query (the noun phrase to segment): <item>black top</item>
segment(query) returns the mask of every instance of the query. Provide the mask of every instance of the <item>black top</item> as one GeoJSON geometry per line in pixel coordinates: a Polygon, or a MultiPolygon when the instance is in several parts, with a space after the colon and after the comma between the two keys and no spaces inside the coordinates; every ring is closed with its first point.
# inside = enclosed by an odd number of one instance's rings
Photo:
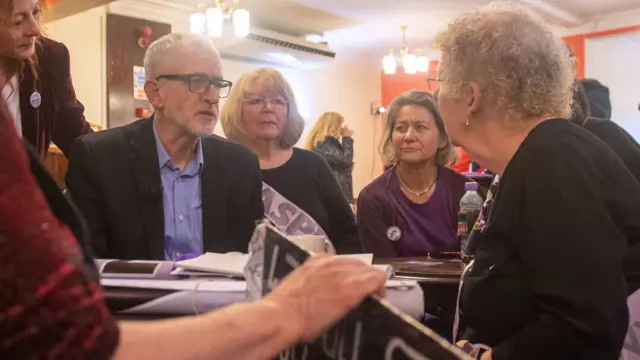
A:
{"type": "Polygon", "coordinates": [[[635,177],[640,183],[640,146],[632,136],[625,130],[613,121],[599,118],[588,117],[583,126],[603,141],[608,144],[611,148],[620,158],[635,177]]]}
{"type": "Polygon", "coordinates": [[[352,179],[354,150],[353,149],[353,138],[349,137],[342,137],[342,142],[334,137],[328,136],[322,141],[317,143],[313,149],[325,159],[329,165],[339,183],[346,198],[349,203],[353,203],[353,183],[352,179]]]}
{"type": "MultiPolygon", "coordinates": [[[[89,227],[92,247],[97,258],[133,260],[164,260],[165,237],[162,184],[152,118],[146,118],[127,125],[79,137],[73,142],[66,179],[67,186],[89,227]]],[[[257,157],[248,149],[214,135],[201,138],[204,164],[201,175],[202,219],[202,239],[204,252],[246,252],[257,221],[263,218],[262,185],[257,157]]]]}
{"type": "Polygon", "coordinates": [[[31,72],[26,62],[19,90],[22,132],[23,136],[36,150],[43,161],[52,141],[68,157],[70,153],[71,145],[76,137],[91,132],[91,127],[85,118],[83,105],[77,100],[70,73],[70,59],[69,52],[65,45],[45,37],[40,37],[36,44],[36,51],[38,60],[37,73],[31,72]],[[32,97],[39,93],[41,97],[41,103],[32,102],[32,97]]]}
{"type": "Polygon", "coordinates": [[[461,303],[463,338],[493,347],[493,360],[514,359],[583,359],[618,360],[628,326],[627,287],[621,265],[629,244],[639,244],[640,220],[636,210],[640,202],[640,186],[612,150],[587,131],[563,119],[553,119],[542,123],[531,131],[505,169],[486,227],[482,232],[473,267],[465,276],[461,303]]]}
{"type": "Polygon", "coordinates": [[[293,147],[293,153],[290,159],[284,164],[277,168],[262,170],[262,180],[287,199],[309,214],[325,232],[339,253],[361,253],[362,249],[358,240],[357,228],[353,212],[327,162],[319,155],[313,152],[293,147]]]}

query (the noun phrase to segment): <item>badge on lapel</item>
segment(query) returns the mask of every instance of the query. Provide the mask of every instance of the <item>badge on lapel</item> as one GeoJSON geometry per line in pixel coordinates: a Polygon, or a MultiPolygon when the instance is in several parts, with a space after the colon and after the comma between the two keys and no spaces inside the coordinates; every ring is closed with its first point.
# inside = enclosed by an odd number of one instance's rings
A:
{"type": "Polygon", "coordinates": [[[41,97],[40,93],[36,91],[37,92],[33,92],[30,97],[30,103],[33,108],[38,108],[41,104],[41,97]]]}
{"type": "Polygon", "coordinates": [[[391,241],[395,241],[399,240],[402,234],[400,229],[396,226],[390,226],[386,231],[386,235],[387,239],[391,241]]]}

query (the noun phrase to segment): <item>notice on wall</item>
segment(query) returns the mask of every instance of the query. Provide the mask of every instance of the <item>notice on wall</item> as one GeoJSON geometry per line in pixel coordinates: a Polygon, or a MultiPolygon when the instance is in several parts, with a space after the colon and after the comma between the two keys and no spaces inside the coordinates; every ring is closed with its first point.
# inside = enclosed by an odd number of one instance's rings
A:
{"type": "Polygon", "coordinates": [[[147,100],[147,98],[144,90],[145,76],[145,71],[144,67],[138,66],[133,66],[133,93],[134,99],[141,100],[147,100]]]}
{"type": "MultiPolygon", "coordinates": [[[[368,297],[337,324],[312,344],[300,344],[281,353],[277,359],[300,360],[433,360],[471,360],[471,358],[430,330],[414,321],[410,317],[386,302],[373,297],[368,297]]],[[[267,294],[281,282],[285,276],[303,263],[311,255],[290,241],[271,225],[261,224],[255,229],[254,238],[261,238],[263,247],[262,288],[263,296],[267,294]]]]}

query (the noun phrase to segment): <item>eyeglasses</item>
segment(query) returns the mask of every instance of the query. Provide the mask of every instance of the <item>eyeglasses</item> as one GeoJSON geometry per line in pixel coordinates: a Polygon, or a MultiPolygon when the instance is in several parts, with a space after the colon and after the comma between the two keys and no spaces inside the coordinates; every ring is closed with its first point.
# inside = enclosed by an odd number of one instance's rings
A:
{"type": "Polygon", "coordinates": [[[438,87],[438,85],[444,80],[437,78],[427,78],[427,82],[428,88],[430,91],[435,91],[438,87]]]}
{"type": "Polygon", "coordinates": [[[265,108],[268,103],[273,109],[283,109],[287,108],[288,104],[286,100],[278,98],[267,99],[256,97],[254,98],[245,99],[244,102],[247,106],[254,107],[262,109],[265,108]]]}
{"type": "Polygon", "coordinates": [[[202,94],[208,91],[211,86],[214,86],[220,98],[225,98],[229,96],[233,83],[230,81],[216,78],[212,79],[203,74],[165,74],[157,77],[157,80],[163,79],[183,81],[188,84],[189,90],[193,93],[202,94]]]}

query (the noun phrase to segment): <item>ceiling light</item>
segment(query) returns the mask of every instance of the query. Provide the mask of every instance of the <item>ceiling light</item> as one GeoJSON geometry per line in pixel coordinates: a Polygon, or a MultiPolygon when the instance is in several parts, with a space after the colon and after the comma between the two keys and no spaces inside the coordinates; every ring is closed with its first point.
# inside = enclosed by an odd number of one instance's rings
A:
{"type": "Polygon", "coordinates": [[[392,48],[389,53],[382,58],[382,65],[384,73],[389,75],[397,73],[395,72],[399,62],[402,66],[405,74],[414,74],[418,72],[429,72],[429,61],[428,57],[424,56],[421,50],[417,50],[412,53],[406,45],[406,26],[402,26],[402,47],[398,56],[397,57],[392,48]]]}
{"type": "MultiPolygon", "coordinates": [[[[231,18],[233,22],[234,34],[238,37],[245,37],[249,34],[250,26],[250,14],[247,10],[231,6],[226,5],[223,0],[213,0],[211,6],[203,12],[200,4],[198,10],[190,15],[189,19],[191,32],[201,34],[205,34],[211,37],[222,37],[224,25],[224,21],[231,18]]],[[[237,4],[237,0],[233,4],[237,4]]]]}

